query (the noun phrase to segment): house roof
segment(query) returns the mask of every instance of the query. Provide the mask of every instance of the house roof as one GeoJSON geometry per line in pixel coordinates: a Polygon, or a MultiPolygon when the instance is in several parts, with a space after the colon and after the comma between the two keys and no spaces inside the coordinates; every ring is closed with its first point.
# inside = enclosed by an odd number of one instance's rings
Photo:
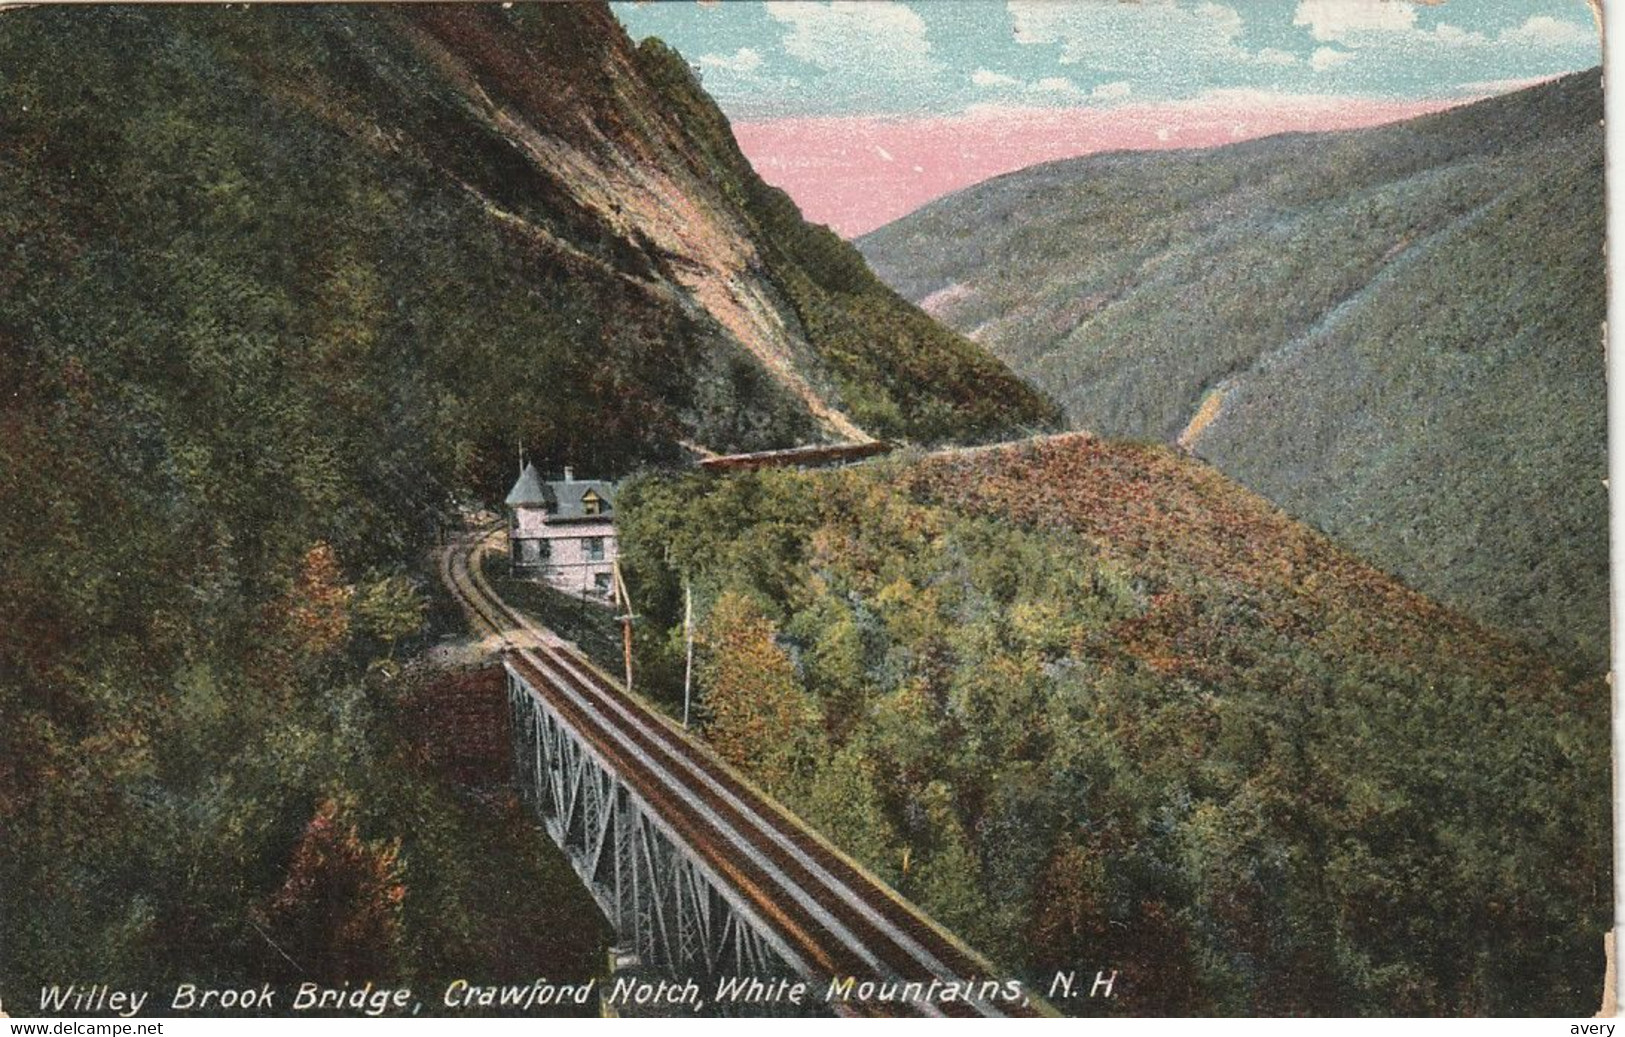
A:
{"type": "Polygon", "coordinates": [[[546,505],[550,503],[543,485],[532,464],[526,463],[520,475],[504,501],[507,506],[537,505],[546,505]]]}
{"type": "Polygon", "coordinates": [[[549,519],[565,520],[608,517],[612,513],[617,489],[615,483],[599,480],[550,481],[545,487],[553,499],[549,503],[549,519]],[[602,502],[600,513],[595,516],[587,514],[583,501],[589,492],[596,494],[602,502]]]}
{"type": "Polygon", "coordinates": [[[608,517],[612,513],[617,489],[616,484],[608,481],[567,479],[543,482],[532,464],[527,463],[504,502],[510,507],[538,506],[546,508],[550,520],[565,521],[608,517]],[[590,491],[603,501],[598,515],[588,515],[584,502],[590,491]]]}

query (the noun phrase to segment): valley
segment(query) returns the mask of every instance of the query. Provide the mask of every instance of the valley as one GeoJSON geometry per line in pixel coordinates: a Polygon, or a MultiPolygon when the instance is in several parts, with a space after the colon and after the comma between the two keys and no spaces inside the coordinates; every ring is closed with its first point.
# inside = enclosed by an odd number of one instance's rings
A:
{"type": "Polygon", "coordinates": [[[938,201],[859,240],[864,254],[888,283],[982,344],[1063,403],[1071,425],[1105,435],[1176,443],[1422,590],[1469,613],[1601,669],[1608,649],[1604,372],[1600,330],[1605,312],[1600,80],[1595,70],[1389,127],[1322,134],[1292,134],[1205,151],[1110,154],[1056,162],[1000,177],[938,201]]]}

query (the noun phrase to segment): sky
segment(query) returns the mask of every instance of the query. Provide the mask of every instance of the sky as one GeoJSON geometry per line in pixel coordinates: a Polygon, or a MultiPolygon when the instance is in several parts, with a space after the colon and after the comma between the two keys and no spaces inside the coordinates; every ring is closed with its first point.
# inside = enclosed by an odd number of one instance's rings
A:
{"type": "Polygon", "coordinates": [[[1601,63],[1600,37],[1586,0],[1236,0],[1231,5],[1210,0],[727,0],[616,1],[610,5],[635,40],[657,35],[685,56],[732,123],[742,148],[765,179],[787,190],[811,219],[854,237],[973,182],[1039,162],[1108,150],[1208,147],[1285,131],[1348,128],[1392,121],[1489,96],[1601,63]]]}

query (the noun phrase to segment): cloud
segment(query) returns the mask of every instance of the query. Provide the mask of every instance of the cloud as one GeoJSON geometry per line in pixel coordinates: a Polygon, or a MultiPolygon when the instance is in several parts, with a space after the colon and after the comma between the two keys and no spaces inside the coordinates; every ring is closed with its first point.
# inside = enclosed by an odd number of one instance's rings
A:
{"type": "Polygon", "coordinates": [[[1060,43],[1062,63],[1087,63],[1101,58],[1113,64],[1131,63],[1136,54],[1154,53],[1170,43],[1192,52],[1228,50],[1244,28],[1240,16],[1231,8],[1207,1],[1190,8],[1166,2],[1139,4],[1092,3],[1056,3],[1051,0],[1007,0],[1016,41],[1025,44],[1060,43]]]}
{"type": "Polygon", "coordinates": [[[1021,85],[1021,81],[1011,76],[996,72],[983,68],[979,68],[972,73],[970,78],[974,85],[986,88],[1003,87],[1016,87],[1021,85]]]}
{"type": "Polygon", "coordinates": [[[717,69],[740,74],[749,74],[761,68],[763,60],[760,54],[752,48],[742,47],[734,55],[706,54],[698,58],[698,62],[704,69],[717,69]]]}
{"type": "Polygon", "coordinates": [[[1351,60],[1354,56],[1352,52],[1329,47],[1319,47],[1312,54],[1309,63],[1315,71],[1320,72],[1343,64],[1351,60]]]}
{"type": "Polygon", "coordinates": [[[1241,44],[1247,26],[1236,8],[1207,0],[1193,4],[1154,0],[1135,3],[1093,2],[1055,2],[1051,0],[1006,0],[1014,37],[1022,45],[1059,45],[1062,65],[1079,65],[1111,81],[1156,84],[1160,92],[1179,92],[1181,87],[1194,87],[1254,62],[1285,64],[1293,59],[1283,51],[1266,49],[1255,54],[1241,44]]]}
{"type": "MultiPolygon", "coordinates": [[[[1554,0],[1496,0],[1483,4],[1465,0],[1429,7],[1425,0],[1281,0],[1267,5],[1233,0],[988,0],[985,8],[943,0],[774,0],[695,11],[692,2],[637,4],[614,0],[612,7],[637,35],[655,35],[680,43],[732,119],[760,119],[786,114],[961,112],[971,108],[1130,108],[1199,95],[1215,88],[1264,87],[1279,91],[1373,97],[1451,98],[1484,94],[1482,83],[1541,79],[1598,63],[1598,37],[1580,0],[1568,0],[1569,10],[1554,0]]],[[[909,168],[899,151],[898,170],[909,168]]]]}
{"type": "MultiPolygon", "coordinates": [[[[1312,52],[1308,62],[1325,88],[1381,92],[1391,84],[1404,83],[1450,68],[1459,79],[1529,79],[1585,66],[1597,46],[1596,34],[1581,24],[1548,15],[1534,15],[1500,32],[1465,27],[1459,22],[1434,21],[1430,26],[1419,18],[1416,5],[1395,0],[1300,0],[1292,22],[1322,44],[1312,52]]],[[[1440,94],[1469,95],[1479,93],[1464,83],[1441,88],[1440,94]]],[[[1453,16],[1453,8],[1440,8],[1442,15],[1453,16]]]]}
{"type": "Polygon", "coordinates": [[[1125,81],[1116,81],[1100,84],[1086,91],[1073,80],[1064,76],[1046,76],[1030,82],[1012,76],[986,69],[977,69],[970,78],[973,84],[986,90],[993,91],[1026,104],[1049,106],[1059,103],[1075,103],[1084,99],[1102,102],[1114,102],[1130,96],[1133,92],[1131,84],[1125,81]]]}
{"type": "Polygon", "coordinates": [[[1447,47],[1458,48],[1487,43],[1486,38],[1480,33],[1468,31],[1447,23],[1440,23],[1431,34],[1424,32],[1416,32],[1411,34],[1420,39],[1431,39],[1431,42],[1447,47]]]}
{"type": "Polygon", "coordinates": [[[1394,0],[1301,0],[1294,14],[1293,25],[1302,27],[1307,26],[1314,40],[1326,42],[1344,40],[1353,35],[1372,32],[1404,32],[1414,27],[1417,15],[1413,4],[1394,0]]]}
{"type": "Polygon", "coordinates": [[[774,0],[763,5],[769,16],[789,29],[781,44],[789,55],[823,69],[858,78],[882,77],[900,81],[935,76],[942,66],[932,57],[924,20],[915,11],[891,0],[836,0],[830,3],[815,3],[808,0],[774,0]]]}
{"type": "Polygon", "coordinates": [[[1521,26],[1504,31],[1499,38],[1510,43],[1562,47],[1596,41],[1596,32],[1574,23],[1542,15],[1529,17],[1521,26]]]}
{"type": "Polygon", "coordinates": [[[1457,50],[1516,50],[1520,48],[1563,49],[1594,42],[1597,34],[1583,25],[1545,15],[1532,15],[1518,26],[1501,31],[1493,37],[1441,21],[1430,30],[1418,27],[1416,5],[1396,0],[1301,0],[1295,11],[1293,25],[1308,28],[1315,41],[1334,42],[1351,49],[1381,47],[1399,50],[1424,47],[1442,47],[1457,50]]]}
{"type": "Polygon", "coordinates": [[[1299,60],[1297,56],[1289,52],[1274,48],[1266,47],[1257,52],[1253,59],[1257,64],[1269,66],[1289,66],[1297,64],[1299,60]]]}

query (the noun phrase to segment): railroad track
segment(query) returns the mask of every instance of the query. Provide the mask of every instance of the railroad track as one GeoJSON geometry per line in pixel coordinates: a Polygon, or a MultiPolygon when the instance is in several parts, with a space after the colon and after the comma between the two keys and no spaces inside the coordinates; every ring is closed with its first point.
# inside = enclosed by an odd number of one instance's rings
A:
{"type": "MultiPolygon", "coordinates": [[[[674,722],[634,698],[561,639],[506,604],[479,572],[474,556],[501,531],[496,528],[453,543],[440,556],[441,577],[479,625],[499,639],[506,660],[633,790],[652,806],[695,855],[745,899],[791,951],[799,971],[816,980],[852,977],[862,981],[975,984],[1005,979],[990,964],[732,770],[674,722]]],[[[1034,994],[1017,1001],[990,998],[843,1003],[856,1014],[912,1014],[966,1016],[1051,1015],[1055,1011],[1034,994]]]]}

